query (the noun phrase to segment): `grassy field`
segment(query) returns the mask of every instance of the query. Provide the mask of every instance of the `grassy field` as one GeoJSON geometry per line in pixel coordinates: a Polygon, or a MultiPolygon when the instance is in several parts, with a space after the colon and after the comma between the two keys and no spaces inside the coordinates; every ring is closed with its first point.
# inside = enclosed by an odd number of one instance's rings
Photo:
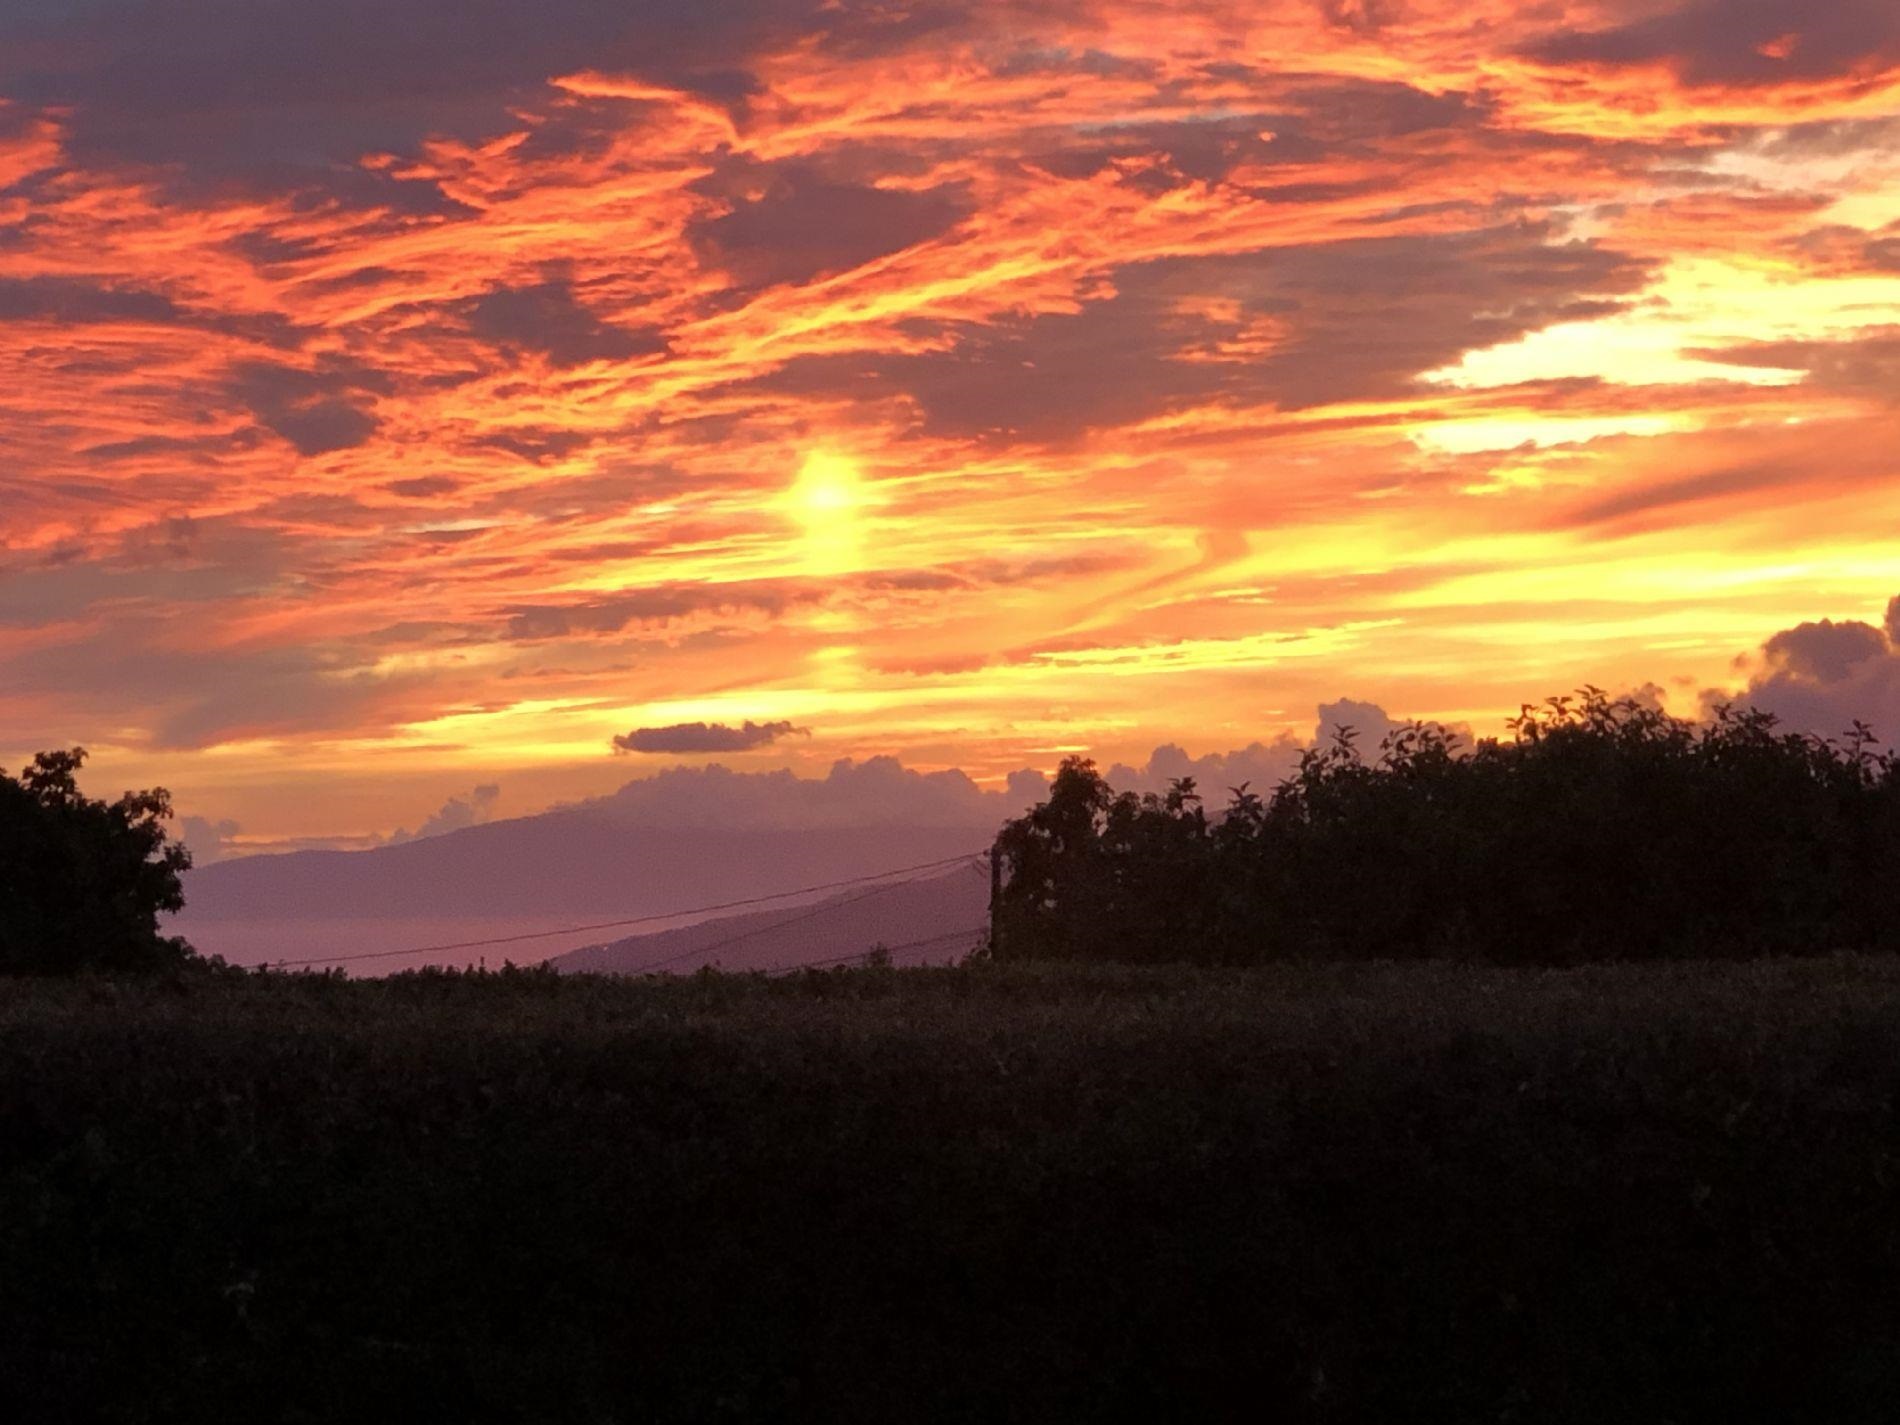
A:
{"type": "Polygon", "coordinates": [[[1232,973],[999,968],[638,982],[504,978],[358,984],[324,979],[0,985],[0,1409],[19,1421],[505,1419],[539,1421],[1240,1419],[1570,1421],[1891,1418],[1900,1374],[1900,960],[1504,972],[1448,966],[1292,968],[1232,973]]]}

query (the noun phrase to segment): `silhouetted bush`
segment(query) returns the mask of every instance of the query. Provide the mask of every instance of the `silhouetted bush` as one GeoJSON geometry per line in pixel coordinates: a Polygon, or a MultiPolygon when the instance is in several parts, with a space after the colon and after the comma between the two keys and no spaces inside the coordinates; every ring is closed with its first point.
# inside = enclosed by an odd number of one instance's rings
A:
{"type": "Polygon", "coordinates": [[[1009,874],[996,925],[998,958],[1248,962],[1293,958],[1455,957],[1544,964],[1679,955],[1746,956],[1900,947],[1900,765],[1858,724],[1842,743],[1781,731],[1769,714],[1725,707],[1703,725],[1592,688],[1521,711],[1510,738],[1463,749],[1438,726],[1415,723],[1388,735],[1374,761],[1362,756],[1349,729],[1303,756],[1297,773],[1264,798],[1242,786],[1224,814],[1210,819],[1187,778],[1163,796],[1115,794],[1086,759],[1065,762],[1046,802],[1006,826],[999,840],[1009,874]]]}
{"type": "Polygon", "coordinates": [[[82,970],[145,971],[180,965],[193,955],[184,940],[158,934],[157,915],[183,906],[180,874],[191,865],[188,850],[168,838],[163,824],[172,812],[165,789],[126,793],[113,804],[83,797],[75,782],[85,751],[41,752],[17,779],[0,772],[0,973],[68,973],[82,970]]]}

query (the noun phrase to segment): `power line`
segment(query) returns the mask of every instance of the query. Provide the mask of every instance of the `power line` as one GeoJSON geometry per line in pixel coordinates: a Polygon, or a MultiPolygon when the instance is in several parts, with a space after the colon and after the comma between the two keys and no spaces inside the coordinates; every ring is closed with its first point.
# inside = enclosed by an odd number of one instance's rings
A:
{"type": "Polygon", "coordinates": [[[694,946],[680,952],[624,970],[612,971],[617,974],[632,975],[647,973],[695,956],[709,955],[713,952],[778,929],[803,922],[926,878],[921,875],[910,875],[906,879],[873,888],[843,899],[829,901],[798,914],[724,938],[707,945],[694,946]]]}
{"type": "Polygon", "coordinates": [[[482,948],[632,926],[759,905],[794,897],[947,867],[981,853],[962,853],[931,862],[774,893],[701,906],[565,928],[378,952],[266,962],[279,969],[351,963],[482,948]]]}
{"type": "MultiPolygon", "coordinates": [[[[850,961],[863,959],[880,947],[873,946],[869,950],[817,960],[770,967],[760,972],[769,975],[843,964],[850,961]]],[[[888,953],[924,947],[961,938],[981,935],[988,927],[980,925],[894,945],[881,946],[888,953]]]]}

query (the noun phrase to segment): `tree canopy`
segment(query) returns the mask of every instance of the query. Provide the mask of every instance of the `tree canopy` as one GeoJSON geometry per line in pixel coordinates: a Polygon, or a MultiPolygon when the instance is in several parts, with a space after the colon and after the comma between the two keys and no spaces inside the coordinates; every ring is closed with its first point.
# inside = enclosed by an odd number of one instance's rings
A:
{"type": "Polygon", "coordinates": [[[0,771],[0,973],[58,974],[81,970],[140,971],[178,964],[193,954],[184,940],[159,934],[158,914],[180,909],[184,902],[180,876],[191,865],[187,848],[169,838],[164,824],[171,814],[169,794],[163,788],[126,793],[113,803],[83,797],[75,780],[87,754],[83,748],[40,753],[16,778],[0,771]]]}
{"type": "Polygon", "coordinates": [[[1763,712],[1726,706],[1701,725],[1589,688],[1521,710],[1508,738],[1467,746],[1438,726],[1416,722],[1391,733],[1368,759],[1350,728],[1304,754],[1296,773],[1267,794],[1239,786],[1222,814],[1209,816],[1191,779],[1178,780],[1165,795],[1116,793],[1085,758],[1065,761],[1045,802],[1005,827],[998,841],[1007,872],[992,951],[1000,958],[1248,963],[1276,959],[1461,957],[1501,963],[1557,964],[1674,955],[1749,956],[1900,947],[1900,764],[1860,724],[1836,741],[1787,732],[1763,712]]]}

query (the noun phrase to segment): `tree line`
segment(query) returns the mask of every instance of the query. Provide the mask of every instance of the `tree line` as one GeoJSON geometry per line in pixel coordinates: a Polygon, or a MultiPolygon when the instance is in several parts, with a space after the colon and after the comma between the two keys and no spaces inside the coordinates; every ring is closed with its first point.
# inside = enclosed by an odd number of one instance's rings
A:
{"type": "Polygon", "coordinates": [[[1163,794],[1116,793],[1087,758],[1065,760],[1045,801],[1006,825],[997,842],[1005,873],[990,950],[998,959],[1242,963],[1297,959],[1463,958],[1500,964],[1567,964],[1606,959],[1794,955],[1900,947],[1900,762],[1860,723],[1838,740],[1793,733],[1759,710],[1728,706],[1696,724],[1634,699],[1588,689],[1522,709],[1506,737],[1467,744],[1437,725],[1415,722],[1390,733],[1369,757],[1349,727],[1304,753],[1294,774],[1269,792],[1233,787],[1226,810],[1210,816],[1193,779],[1179,779],[1163,794]]]}
{"type": "MultiPolygon", "coordinates": [[[[1461,958],[1500,964],[1568,964],[1601,959],[1751,956],[1900,948],[1900,760],[1859,723],[1838,740],[1787,731],[1762,711],[1726,706],[1702,724],[1589,687],[1521,710],[1507,737],[1468,745],[1433,723],[1408,723],[1367,756],[1350,727],[1302,754],[1296,772],[1266,793],[1244,784],[1212,815],[1192,779],[1177,779],[1164,794],[1116,793],[1087,758],[1065,760],[1045,801],[1003,827],[996,843],[1003,871],[988,953],[999,959],[1242,964],[1305,959],[1461,958]]],[[[42,753],[16,777],[0,773],[0,973],[161,970],[193,959],[185,941],[159,933],[159,915],[181,909],[189,853],[165,831],[172,805],[164,789],[127,793],[113,803],[83,797],[75,780],[86,754],[76,749],[42,753]]]]}

